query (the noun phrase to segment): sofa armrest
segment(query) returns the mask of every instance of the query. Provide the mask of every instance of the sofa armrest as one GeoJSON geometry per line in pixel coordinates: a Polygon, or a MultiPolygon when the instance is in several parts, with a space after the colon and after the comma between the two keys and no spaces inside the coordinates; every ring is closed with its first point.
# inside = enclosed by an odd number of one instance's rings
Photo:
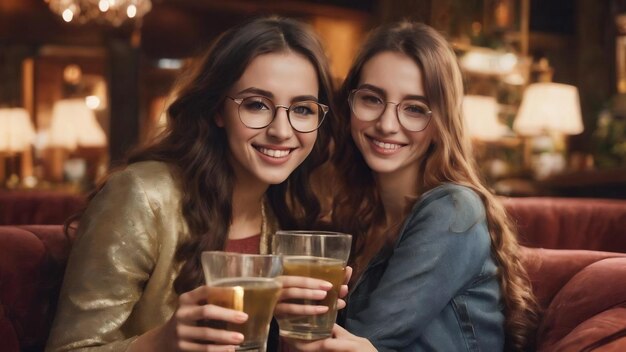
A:
{"type": "Polygon", "coordinates": [[[586,267],[593,263],[607,258],[626,257],[625,253],[619,253],[596,251],[550,249],[521,247],[521,260],[529,276],[533,286],[533,290],[539,304],[542,309],[547,309],[553,299],[564,286],[577,274],[586,267]]]}
{"type": "Polygon", "coordinates": [[[5,351],[36,351],[43,350],[56,308],[57,300],[72,239],[65,236],[61,225],[47,226],[38,226],[0,226],[0,340],[5,351]]]}
{"type": "Polygon", "coordinates": [[[621,333],[626,325],[626,279],[626,255],[621,253],[610,253],[604,252],[523,248],[522,259],[532,281],[534,291],[544,311],[537,335],[537,351],[583,351],[587,346],[617,344],[626,351],[626,339],[621,338],[621,333]]]}

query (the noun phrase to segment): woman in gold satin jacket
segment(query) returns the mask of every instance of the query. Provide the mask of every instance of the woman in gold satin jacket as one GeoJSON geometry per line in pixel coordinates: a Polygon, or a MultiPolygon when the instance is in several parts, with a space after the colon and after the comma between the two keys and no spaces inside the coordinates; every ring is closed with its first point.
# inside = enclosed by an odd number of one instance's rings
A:
{"type": "MultiPolygon", "coordinates": [[[[317,37],[305,25],[289,19],[267,18],[252,21],[229,30],[216,39],[208,52],[184,78],[168,111],[168,127],[154,144],[132,154],[125,169],[112,173],[92,197],[89,206],[81,216],[76,239],[68,263],[57,312],[47,347],[47,351],[198,351],[202,350],[231,351],[244,339],[239,333],[196,326],[196,321],[203,319],[243,322],[248,317],[243,313],[201,303],[206,295],[200,261],[201,251],[237,248],[242,251],[267,252],[268,233],[278,226],[287,229],[312,227],[320,213],[320,204],[309,183],[310,174],[327,159],[330,134],[329,108],[332,104],[332,87],[326,58],[317,37]],[[248,243],[244,246],[232,244],[238,241],[248,243]]],[[[317,295],[328,287],[316,281],[308,290],[283,290],[281,299],[317,295]]],[[[285,304],[282,309],[303,309],[285,304]]]]}

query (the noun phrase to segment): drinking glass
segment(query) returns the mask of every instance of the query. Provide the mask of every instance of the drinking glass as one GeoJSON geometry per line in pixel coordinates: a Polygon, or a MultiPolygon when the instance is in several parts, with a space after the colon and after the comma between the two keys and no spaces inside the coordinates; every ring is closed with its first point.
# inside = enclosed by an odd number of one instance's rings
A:
{"type": "Polygon", "coordinates": [[[278,231],[273,238],[272,245],[272,253],[283,257],[283,275],[308,277],[325,280],[332,283],[333,287],[322,301],[310,300],[291,300],[290,303],[309,305],[324,305],[329,308],[326,313],[315,315],[290,315],[277,317],[281,336],[306,340],[315,340],[330,337],[332,328],[337,316],[337,301],[340,289],[345,277],[345,267],[349,256],[351,245],[351,235],[335,232],[313,231],[278,231]]]}
{"type": "Polygon", "coordinates": [[[245,254],[216,251],[204,251],[201,257],[206,282],[209,288],[207,303],[244,312],[249,316],[248,320],[241,324],[232,323],[223,321],[209,320],[205,325],[213,328],[239,332],[244,335],[244,340],[236,350],[241,351],[254,351],[265,352],[270,323],[282,286],[276,278],[282,272],[282,257],[274,255],[263,255],[245,254]]]}

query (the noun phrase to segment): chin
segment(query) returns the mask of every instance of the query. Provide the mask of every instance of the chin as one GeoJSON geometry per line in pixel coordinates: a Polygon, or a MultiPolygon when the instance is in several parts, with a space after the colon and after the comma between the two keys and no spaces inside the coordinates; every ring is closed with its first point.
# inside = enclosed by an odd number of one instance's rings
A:
{"type": "Polygon", "coordinates": [[[262,175],[258,175],[258,177],[261,181],[270,185],[274,185],[279,184],[283,182],[288,178],[291,173],[265,173],[262,175]]]}
{"type": "Polygon", "coordinates": [[[387,161],[382,161],[378,160],[372,161],[370,159],[369,163],[367,160],[366,162],[368,166],[372,171],[372,172],[382,174],[392,173],[398,170],[398,166],[390,163],[387,161]]]}

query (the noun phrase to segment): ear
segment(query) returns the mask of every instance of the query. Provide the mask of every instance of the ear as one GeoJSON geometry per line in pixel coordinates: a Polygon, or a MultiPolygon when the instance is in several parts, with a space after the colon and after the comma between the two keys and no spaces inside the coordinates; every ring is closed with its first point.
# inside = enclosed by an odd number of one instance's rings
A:
{"type": "Polygon", "coordinates": [[[214,116],[214,121],[217,126],[223,128],[224,126],[224,120],[223,113],[223,109],[218,109],[218,110],[214,116]]]}

